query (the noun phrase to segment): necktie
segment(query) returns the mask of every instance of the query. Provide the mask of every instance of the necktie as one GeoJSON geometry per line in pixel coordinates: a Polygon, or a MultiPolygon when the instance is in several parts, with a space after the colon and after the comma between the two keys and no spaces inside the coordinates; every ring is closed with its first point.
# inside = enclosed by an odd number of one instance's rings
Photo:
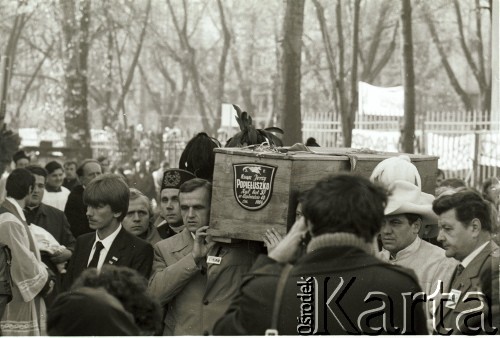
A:
{"type": "Polygon", "coordinates": [[[97,241],[96,244],[95,251],[91,260],[88,266],[90,269],[90,267],[94,267],[97,268],[98,263],[101,251],[104,247],[102,243],[103,242],[97,241]]]}
{"type": "Polygon", "coordinates": [[[452,285],[453,285],[455,281],[461,274],[465,268],[464,267],[462,264],[457,265],[457,266],[453,275],[452,281],[452,285]]]}

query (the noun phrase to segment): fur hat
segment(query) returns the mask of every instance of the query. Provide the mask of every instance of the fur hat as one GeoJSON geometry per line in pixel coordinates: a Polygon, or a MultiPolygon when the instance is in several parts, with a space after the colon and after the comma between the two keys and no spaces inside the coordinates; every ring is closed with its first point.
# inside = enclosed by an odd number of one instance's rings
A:
{"type": "Polygon", "coordinates": [[[192,173],[197,177],[212,181],[215,162],[215,154],[213,151],[214,148],[220,148],[220,144],[219,141],[209,136],[206,133],[202,132],[192,138],[187,144],[181,155],[179,162],[179,168],[186,170],[192,173]]]}
{"type": "Polygon", "coordinates": [[[191,179],[196,178],[191,172],[185,170],[179,169],[167,169],[164,173],[163,177],[160,191],[168,188],[175,189],[179,189],[182,184],[187,181],[191,179]]]}
{"type": "Polygon", "coordinates": [[[407,213],[420,215],[422,218],[422,225],[433,224],[437,224],[437,216],[432,209],[432,204],[434,200],[434,196],[423,192],[415,185],[403,180],[398,180],[389,185],[390,195],[384,213],[386,216],[403,214],[407,213]]]}
{"type": "Polygon", "coordinates": [[[416,167],[411,162],[409,155],[399,155],[399,156],[388,158],[382,161],[374,168],[370,178],[371,182],[380,182],[386,186],[397,180],[403,180],[411,183],[421,188],[421,177],[416,167]]]}

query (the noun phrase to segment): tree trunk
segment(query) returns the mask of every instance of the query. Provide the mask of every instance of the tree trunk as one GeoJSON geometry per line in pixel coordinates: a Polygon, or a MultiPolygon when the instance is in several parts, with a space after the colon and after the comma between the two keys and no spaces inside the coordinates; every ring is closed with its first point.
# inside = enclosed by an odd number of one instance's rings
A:
{"type": "MultiPolygon", "coordinates": [[[[22,31],[27,21],[26,15],[24,13],[15,16],[13,26],[10,32],[5,51],[5,55],[2,59],[2,69],[0,74],[2,75],[0,87],[1,88],[0,95],[0,126],[2,126],[6,115],[6,111],[8,90],[16,57],[18,42],[22,31]]],[[[17,5],[20,6],[21,2],[17,5]]]]}
{"type": "Polygon", "coordinates": [[[350,114],[349,124],[349,128],[351,132],[349,145],[346,147],[350,147],[352,143],[352,130],[354,129],[354,125],[356,114],[358,102],[358,85],[357,81],[358,69],[358,60],[359,38],[359,24],[360,4],[361,0],[355,0],[354,7],[353,34],[352,51],[351,58],[352,56],[351,77],[351,98],[349,114],[350,114]]]}
{"type": "Polygon", "coordinates": [[[285,133],[283,137],[283,141],[284,145],[292,145],[298,142],[302,142],[301,102],[301,55],[305,0],[287,0],[284,21],[283,53],[281,62],[282,76],[281,99],[283,103],[281,111],[282,121],[282,128],[285,133]]]}
{"type": "Polygon", "coordinates": [[[229,52],[231,41],[231,37],[230,32],[227,26],[223,5],[221,0],[218,0],[217,2],[219,10],[222,29],[223,35],[223,47],[219,64],[219,70],[217,87],[217,96],[215,113],[216,111],[215,120],[215,128],[219,128],[221,124],[221,109],[224,97],[224,93],[225,77],[227,60],[229,52]]]}
{"type": "Polygon", "coordinates": [[[333,99],[335,105],[335,109],[338,111],[340,110],[339,103],[335,98],[337,95],[337,75],[336,62],[333,49],[331,40],[324,13],[324,9],[318,0],[313,0],[316,10],[318,20],[322,34],[322,38],[327,58],[329,75],[331,84],[331,96],[333,99]]]}
{"type": "Polygon", "coordinates": [[[407,153],[414,153],[415,117],[415,81],[413,59],[412,25],[412,17],[411,0],[402,0],[401,22],[402,30],[402,54],[403,64],[404,104],[404,128],[402,131],[403,151],[407,153]]]}
{"type": "Polygon", "coordinates": [[[66,89],[66,94],[64,99],[66,132],[67,146],[76,150],[76,156],[80,159],[92,157],[90,130],[88,118],[87,94],[88,94],[87,74],[88,44],[90,17],[90,8],[91,4],[90,0],[81,0],[81,17],[78,28],[76,23],[75,12],[75,6],[73,1],[61,0],[61,4],[63,17],[62,27],[64,36],[66,63],[65,71],[66,89]]]}
{"type": "Polygon", "coordinates": [[[350,147],[352,143],[352,130],[351,126],[353,123],[349,108],[348,99],[346,94],[347,90],[345,82],[344,59],[344,54],[345,50],[344,45],[344,41],[342,17],[342,0],[337,0],[336,9],[336,24],[338,39],[338,52],[339,56],[338,79],[338,95],[340,103],[340,111],[342,119],[343,143],[345,147],[350,147]]]}
{"type": "MultiPolygon", "coordinates": [[[[151,0],[149,0],[147,4],[145,16],[143,24],[136,49],[133,56],[132,62],[128,71],[126,80],[122,87],[122,92],[119,99],[115,110],[118,115],[124,108],[125,98],[131,86],[134,75],[135,69],[137,65],[142,48],[143,42],[145,37],[147,25],[148,25],[148,20],[151,7],[151,0]]],[[[126,129],[128,125],[124,119],[126,129]]]]}

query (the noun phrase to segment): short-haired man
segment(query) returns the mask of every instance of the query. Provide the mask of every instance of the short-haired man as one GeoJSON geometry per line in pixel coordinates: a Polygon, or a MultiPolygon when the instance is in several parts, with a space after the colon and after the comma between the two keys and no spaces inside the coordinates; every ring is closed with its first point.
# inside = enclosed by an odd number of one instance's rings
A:
{"type": "MultiPolygon", "coordinates": [[[[14,154],[12,159],[16,168],[23,168],[30,164],[30,157],[26,154],[24,150],[19,150],[14,154]]],[[[0,173],[1,176],[0,181],[0,204],[1,202],[2,204],[5,199],[6,195],[6,191],[5,187],[6,181],[8,175],[1,175],[4,173],[0,173]]]]}
{"type": "Polygon", "coordinates": [[[110,162],[107,156],[102,155],[97,158],[97,161],[100,163],[102,170],[103,173],[110,173],[110,162]]]}
{"type": "Polygon", "coordinates": [[[160,192],[160,216],[156,219],[155,224],[162,239],[168,238],[180,232],[184,229],[182,217],[179,204],[179,189],[182,184],[191,179],[196,178],[193,174],[185,170],[177,169],[169,169],[164,172],[160,192]]]}
{"type": "Polygon", "coordinates": [[[96,232],[83,235],[77,238],[74,254],[70,261],[64,281],[65,287],[69,288],[74,280],[88,267],[101,268],[103,264],[109,264],[128,267],[136,270],[148,279],[151,272],[153,257],[153,249],[151,245],[126,231],[121,224],[128,210],[130,192],[128,186],[120,176],[113,174],[103,174],[90,182],[84,192],[84,202],[87,207],[86,215],[89,221],[89,226],[96,232]]]}
{"type": "Polygon", "coordinates": [[[65,176],[63,182],[63,186],[67,188],[70,192],[75,186],[79,185],[79,181],[76,173],[77,167],[78,166],[76,161],[70,160],[71,161],[67,161],[63,164],[65,176]]]}
{"type": "Polygon", "coordinates": [[[149,283],[149,289],[152,294],[166,310],[164,335],[207,335],[212,333],[213,324],[224,312],[235,294],[244,274],[249,270],[255,259],[258,245],[246,242],[228,244],[220,243],[215,244],[207,234],[209,220],[212,184],[206,180],[196,178],[186,182],[180,187],[179,196],[181,211],[185,227],[182,232],[159,242],[155,246],[155,257],[153,265],[153,274],[149,283]]]}
{"type": "Polygon", "coordinates": [[[260,256],[246,279],[242,283],[227,312],[216,324],[214,330],[214,335],[263,335],[269,329],[273,329],[269,333],[284,335],[311,334],[333,335],[340,334],[386,334],[390,333],[423,334],[427,333],[423,304],[419,302],[405,301],[421,290],[413,273],[409,270],[382,262],[374,256],[376,238],[384,219],[384,209],[387,199],[386,191],[365,178],[344,174],[339,174],[320,181],[306,193],[303,205],[303,217],[299,218],[285,237],[268,256],[260,256]],[[311,239],[307,247],[307,253],[292,266],[283,264],[294,260],[301,249],[301,243],[307,232],[311,233],[311,239]],[[275,306],[276,294],[283,287],[280,304],[275,306]],[[271,320],[276,313],[276,321],[271,320]]]}
{"type": "Polygon", "coordinates": [[[18,168],[24,168],[29,165],[31,160],[29,156],[26,154],[24,150],[19,150],[13,155],[13,159],[15,166],[16,170],[18,168]]]}
{"type": "Polygon", "coordinates": [[[130,198],[128,211],[122,223],[123,226],[127,231],[153,245],[162,240],[157,230],[152,221],[153,217],[151,202],[147,196],[137,189],[133,188],[130,188],[130,198]]]}
{"type": "Polygon", "coordinates": [[[61,276],[55,264],[67,262],[71,256],[76,241],[70,230],[70,226],[63,211],[57,209],[42,202],[44,195],[47,172],[43,167],[36,165],[31,165],[25,168],[35,177],[35,182],[33,190],[28,200],[24,209],[24,214],[29,225],[34,224],[47,230],[59,244],[64,245],[68,250],[62,251],[58,254],[54,255],[47,255],[42,253],[42,260],[56,275],[54,290],[49,296],[45,298],[46,302],[49,306],[61,290],[61,276]]]}
{"type": "Polygon", "coordinates": [[[9,176],[6,183],[7,197],[0,209],[0,246],[8,247],[12,259],[11,270],[13,298],[8,304],[0,321],[1,335],[12,336],[19,335],[23,336],[46,335],[44,322],[46,314],[44,301],[42,297],[45,291],[51,289],[49,275],[45,266],[41,261],[40,254],[31,233],[22,210],[33,189],[35,180],[32,174],[26,169],[14,169],[9,176]]]}
{"type": "Polygon", "coordinates": [[[42,202],[63,211],[67,202],[68,197],[70,193],[70,190],[63,186],[64,172],[62,165],[56,161],[52,161],[46,164],[45,168],[47,172],[45,191],[42,202]]]}
{"type": "Polygon", "coordinates": [[[499,248],[491,239],[491,219],[488,205],[479,194],[474,191],[465,189],[450,195],[445,195],[436,199],[433,204],[433,209],[439,218],[439,230],[438,239],[443,245],[447,257],[452,257],[461,262],[454,273],[448,289],[448,301],[441,303],[436,315],[438,321],[435,330],[441,334],[466,334],[491,333],[495,332],[492,328],[500,328],[500,319],[498,294],[499,260],[499,248]],[[496,292],[495,296],[486,290],[496,292]]]}
{"type": "Polygon", "coordinates": [[[102,174],[101,166],[97,160],[92,159],[88,159],[83,161],[76,171],[81,184],[73,188],[68,197],[66,205],[64,209],[65,214],[71,227],[71,230],[75,238],[76,238],[83,234],[93,232],[89,225],[86,215],[87,208],[83,202],[83,196],[85,188],[93,179],[102,174]]]}
{"type": "MultiPolygon", "coordinates": [[[[437,224],[437,216],[432,210],[432,204],[434,196],[421,192],[420,188],[413,184],[405,181],[395,181],[389,187],[390,194],[385,211],[385,219],[380,231],[383,248],[378,257],[388,263],[398,265],[414,271],[417,277],[422,290],[429,296],[436,292],[440,282],[447,286],[457,263],[454,259],[447,258],[443,249],[421,239],[418,235],[421,228],[430,225],[437,224]]],[[[429,319],[432,313],[432,303],[428,302],[429,319]]]]}

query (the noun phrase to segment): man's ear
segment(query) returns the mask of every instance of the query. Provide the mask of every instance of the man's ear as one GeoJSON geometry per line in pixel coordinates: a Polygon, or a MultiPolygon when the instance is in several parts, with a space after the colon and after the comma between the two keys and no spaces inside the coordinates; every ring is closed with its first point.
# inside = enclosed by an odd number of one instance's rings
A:
{"type": "Polygon", "coordinates": [[[472,234],[473,238],[478,237],[482,229],[482,225],[480,220],[477,218],[475,218],[471,220],[470,225],[472,228],[472,234]]]}
{"type": "Polygon", "coordinates": [[[422,220],[423,219],[419,218],[414,222],[413,222],[411,226],[412,226],[412,231],[414,234],[418,234],[422,225],[422,220]]]}

